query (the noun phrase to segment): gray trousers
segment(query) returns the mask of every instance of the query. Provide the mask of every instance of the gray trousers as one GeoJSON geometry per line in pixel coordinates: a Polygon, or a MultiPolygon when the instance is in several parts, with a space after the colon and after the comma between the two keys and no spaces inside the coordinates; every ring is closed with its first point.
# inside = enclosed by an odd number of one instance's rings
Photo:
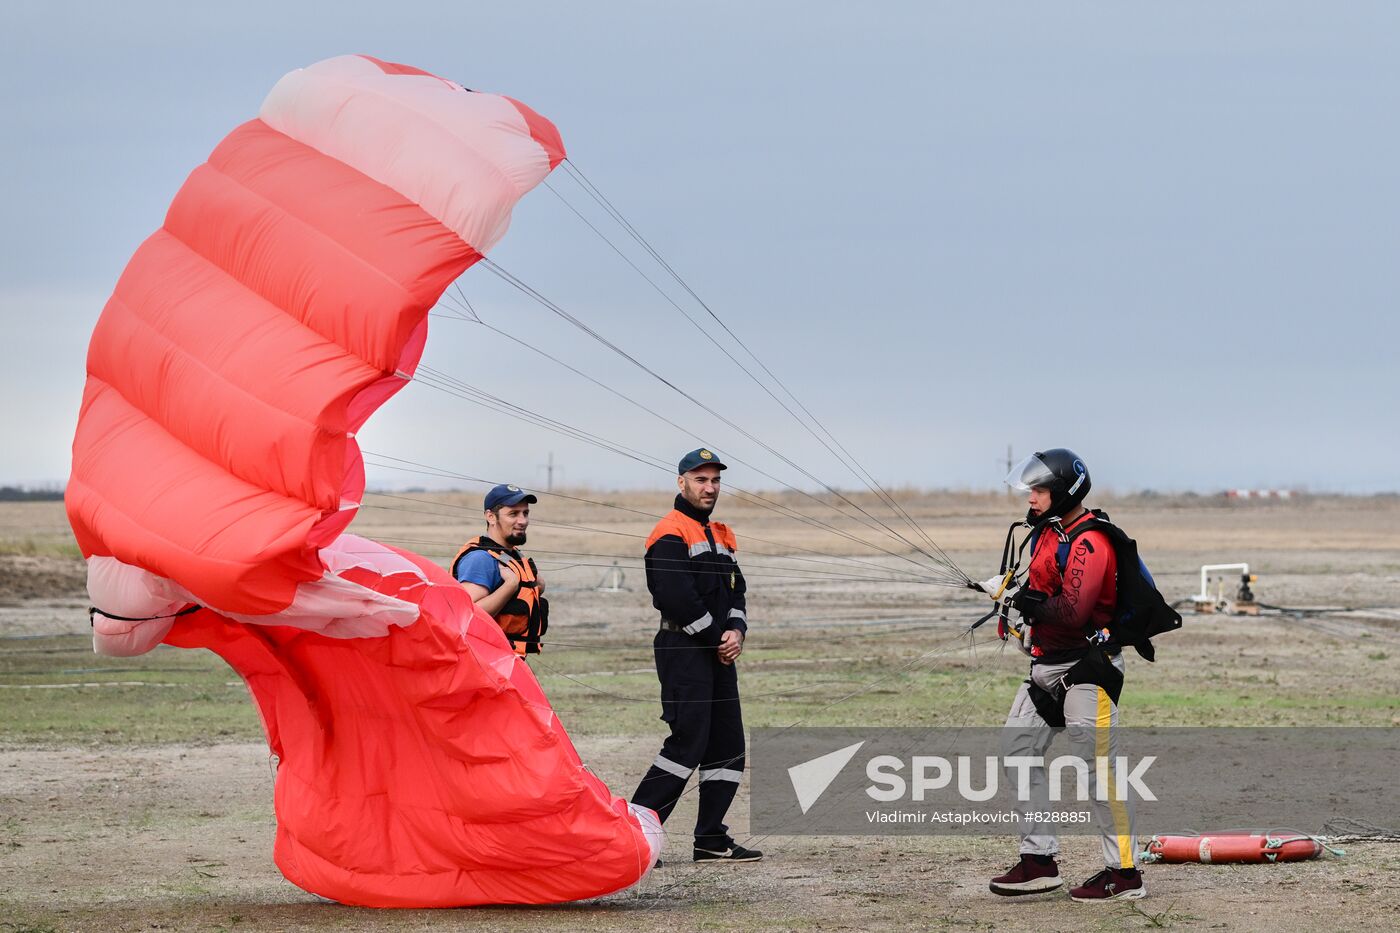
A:
{"type": "MultiPolygon", "coordinates": [[[[1106,866],[1114,868],[1134,868],[1135,842],[1132,831],[1132,798],[1120,800],[1117,760],[1118,709],[1102,687],[1083,683],[1068,689],[1064,700],[1065,729],[1069,745],[1067,753],[1088,763],[1091,803],[1075,799],[1075,775],[1066,772],[1059,801],[1050,800],[1050,779],[1044,766],[1029,768],[1029,799],[1014,804],[1023,830],[1020,853],[1052,856],[1060,851],[1054,820],[1034,819],[1030,815],[1090,809],[1100,839],[1106,866]],[[1095,763],[1099,756],[1108,758],[1106,800],[1102,800],[1095,763]]],[[[1002,755],[1046,758],[1058,729],[1051,728],[1039,714],[1029,694],[1029,687],[1023,682],[1010,708],[1003,737],[1002,755]]],[[[1075,662],[1032,665],[1031,678],[1041,688],[1057,693],[1057,683],[1075,662]]],[[[1021,771],[1008,765],[1006,772],[1014,788],[1021,771]]],[[[1120,654],[1112,663],[1122,672],[1125,662],[1120,654]]]]}

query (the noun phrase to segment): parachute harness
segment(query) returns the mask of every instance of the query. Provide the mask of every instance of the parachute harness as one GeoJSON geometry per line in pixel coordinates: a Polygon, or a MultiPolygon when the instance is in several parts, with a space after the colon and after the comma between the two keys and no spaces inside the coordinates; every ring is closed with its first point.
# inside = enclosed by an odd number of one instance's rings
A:
{"type": "MultiPolygon", "coordinates": [[[[1007,641],[1011,635],[1021,638],[1020,633],[1010,619],[1011,603],[1007,593],[1014,593],[1022,576],[1021,565],[1027,546],[1037,538],[1037,531],[1049,526],[1062,542],[1068,540],[1058,517],[1052,517],[1046,521],[1033,525],[1026,521],[1013,522],[1008,528],[999,569],[1000,583],[995,592],[989,593],[995,604],[993,609],[970,625],[968,631],[972,632],[995,617],[998,621],[998,634],[1002,641],[1007,641]],[[1030,532],[1017,544],[1016,531],[1023,528],[1030,532]]],[[[981,587],[969,584],[969,588],[987,592],[981,587]]]]}

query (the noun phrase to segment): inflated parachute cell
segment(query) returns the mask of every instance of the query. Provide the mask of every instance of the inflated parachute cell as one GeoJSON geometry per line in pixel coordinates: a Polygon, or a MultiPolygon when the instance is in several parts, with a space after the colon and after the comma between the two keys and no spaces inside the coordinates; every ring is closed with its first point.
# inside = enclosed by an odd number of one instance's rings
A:
{"type": "Polygon", "coordinates": [[[654,862],[662,838],[653,813],[631,809],[585,768],[537,683],[494,624],[443,569],[423,558],[346,533],[366,483],[355,431],[413,375],[426,341],[428,312],[449,284],[503,236],[514,205],[565,156],[553,124],[511,98],[469,91],[423,71],[362,56],[344,56],[293,72],[278,82],[255,119],[235,129],[185,181],[160,228],[136,250],[95,327],[67,497],[69,517],[88,564],[98,652],[136,655],[160,643],[213,649],[246,679],[277,758],[275,861],[289,880],[309,891],[346,903],[380,907],[562,902],[615,891],[638,881],[654,862]]]}

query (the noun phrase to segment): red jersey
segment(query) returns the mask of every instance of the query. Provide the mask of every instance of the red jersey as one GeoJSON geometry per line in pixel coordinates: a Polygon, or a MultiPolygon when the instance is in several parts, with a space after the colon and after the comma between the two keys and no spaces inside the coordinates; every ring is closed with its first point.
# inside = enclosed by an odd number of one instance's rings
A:
{"type": "MultiPolygon", "coordinates": [[[[1106,627],[1113,618],[1116,605],[1116,557],[1111,543],[1103,533],[1095,530],[1086,531],[1073,540],[1061,574],[1055,555],[1061,543],[1059,536],[1048,527],[1038,537],[1028,570],[1028,588],[1046,593],[1049,597],[1032,624],[1032,642],[1038,653],[1048,655],[1087,647],[1086,636],[1093,631],[1106,627]]],[[[1065,532],[1094,516],[1087,511],[1066,527],[1065,532]]]]}

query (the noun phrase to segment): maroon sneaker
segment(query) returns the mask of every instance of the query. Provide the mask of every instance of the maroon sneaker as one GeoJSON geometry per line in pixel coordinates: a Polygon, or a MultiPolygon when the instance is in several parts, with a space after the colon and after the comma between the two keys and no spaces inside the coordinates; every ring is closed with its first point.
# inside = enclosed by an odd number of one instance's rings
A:
{"type": "Polygon", "coordinates": [[[1070,892],[1071,898],[1076,901],[1089,901],[1127,899],[1138,899],[1144,897],[1146,892],[1141,873],[1136,869],[1125,870],[1105,868],[1078,887],[1073,888],[1070,892]]]}
{"type": "Polygon", "coordinates": [[[990,892],[1004,896],[1017,896],[1043,893],[1060,887],[1063,882],[1059,874],[1057,865],[1053,856],[1032,855],[1022,853],[1018,862],[1006,873],[991,879],[989,886],[990,892]]]}

